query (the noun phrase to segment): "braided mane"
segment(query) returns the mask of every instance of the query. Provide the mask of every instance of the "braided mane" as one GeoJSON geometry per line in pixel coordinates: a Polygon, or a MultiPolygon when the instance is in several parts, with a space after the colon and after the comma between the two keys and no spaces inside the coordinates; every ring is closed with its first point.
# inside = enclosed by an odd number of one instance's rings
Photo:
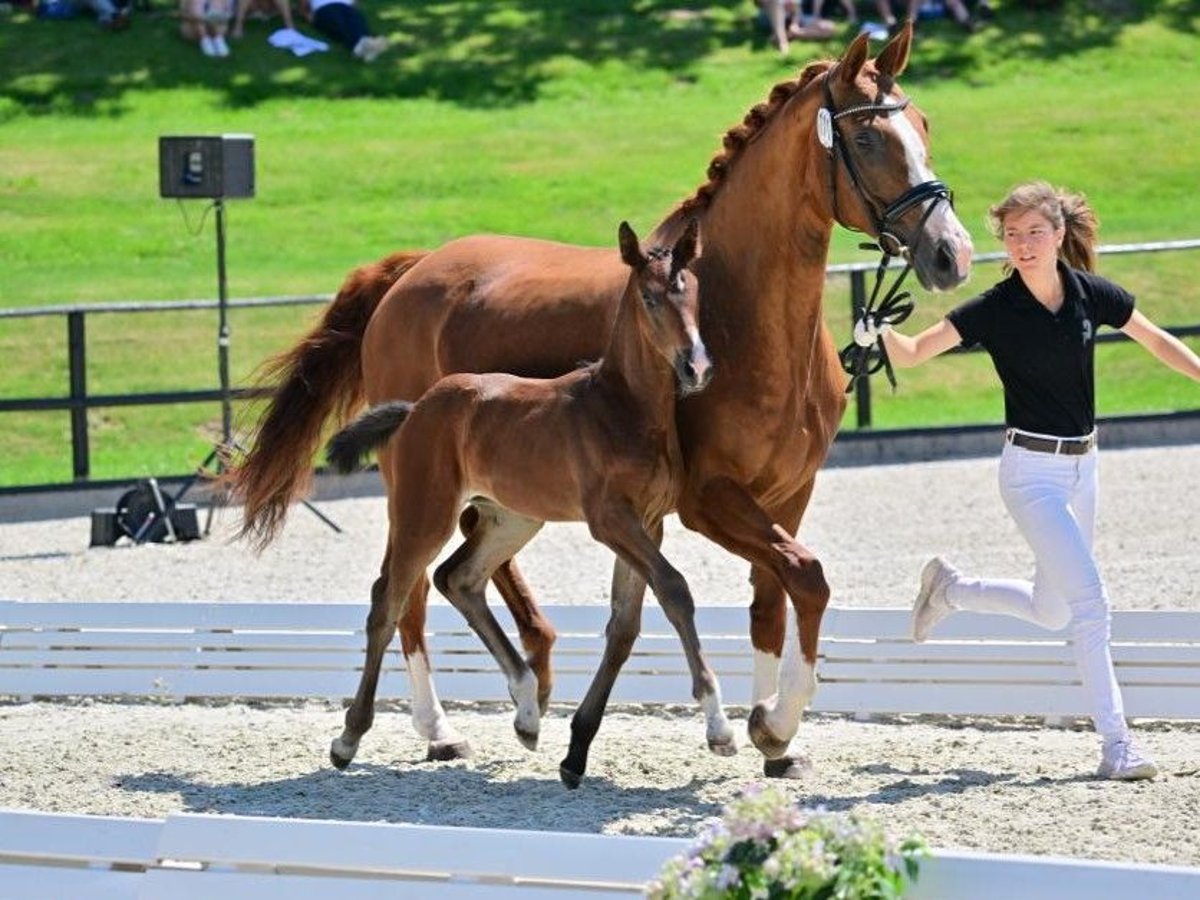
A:
{"type": "Polygon", "coordinates": [[[834,64],[834,60],[824,60],[809,64],[797,78],[776,84],[771,90],[767,100],[756,105],[749,110],[741,123],[728,130],[723,138],[723,149],[712,158],[707,170],[707,181],[697,189],[691,197],[683,201],[670,219],[681,220],[689,215],[700,215],[705,211],[720,188],[730,168],[735,164],[745,147],[755,139],[770,123],[791,98],[834,64]]]}

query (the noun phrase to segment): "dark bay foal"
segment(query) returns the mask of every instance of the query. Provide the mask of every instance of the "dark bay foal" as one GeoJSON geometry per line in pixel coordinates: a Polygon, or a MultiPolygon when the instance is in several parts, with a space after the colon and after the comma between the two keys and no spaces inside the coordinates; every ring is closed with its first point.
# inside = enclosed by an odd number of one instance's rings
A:
{"type": "MultiPolygon", "coordinates": [[[[676,395],[700,391],[713,372],[698,330],[698,287],[688,265],[698,253],[698,226],[693,219],[672,247],[642,246],[627,222],[618,229],[621,258],[631,268],[607,351],[599,362],[554,379],[527,379],[504,374],[456,374],[441,379],[416,403],[393,401],[374,406],[331,439],[327,456],[336,469],[350,471],[370,449],[380,448],[380,469],[388,488],[390,532],[382,573],[373,588],[364,673],[341,736],[332,743],[331,760],[339,769],[349,764],[370,725],[382,656],[426,570],[453,534],[460,510],[469,499],[480,514],[465,543],[435,571],[434,581],[498,660],[517,708],[513,727],[524,745],[536,748],[545,695],[539,697],[537,677],[488,609],[484,589],[497,568],[527,544],[546,521],[587,521],[592,535],[612,550],[651,587],[681,639],[693,681],[693,694],[705,712],[708,745],[718,754],[735,753],[734,735],[722,709],[718,682],[702,656],[694,621],[694,603],[685,579],[660,553],[663,518],[675,508],[683,469],[675,425],[676,395]]],[[[560,766],[561,779],[571,788],[579,784],[612,687],[640,630],[642,590],[615,590],[602,664],[572,720],[570,750],[560,766]]],[[[406,647],[417,731],[437,740],[441,714],[422,647],[406,647]]]]}

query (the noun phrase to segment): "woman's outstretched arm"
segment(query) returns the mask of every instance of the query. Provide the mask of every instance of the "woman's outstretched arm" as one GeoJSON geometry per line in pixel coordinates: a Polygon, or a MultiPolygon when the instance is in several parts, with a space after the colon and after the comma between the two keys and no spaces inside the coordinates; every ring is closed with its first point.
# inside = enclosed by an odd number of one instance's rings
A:
{"type": "Polygon", "coordinates": [[[1169,367],[1195,380],[1200,382],[1200,358],[1180,340],[1158,326],[1136,309],[1121,331],[1142,346],[1157,359],[1169,367]]]}
{"type": "Polygon", "coordinates": [[[943,318],[937,323],[914,336],[907,336],[890,329],[883,331],[883,340],[890,358],[895,365],[906,368],[917,366],[931,358],[952,349],[962,342],[957,330],[948,319],[943,318]]]}

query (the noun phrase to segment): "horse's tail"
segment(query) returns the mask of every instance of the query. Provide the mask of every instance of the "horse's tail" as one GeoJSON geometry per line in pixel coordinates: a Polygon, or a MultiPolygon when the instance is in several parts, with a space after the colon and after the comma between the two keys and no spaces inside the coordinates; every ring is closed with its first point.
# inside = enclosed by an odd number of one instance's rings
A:
{"type": "Polygon", "coordinates": [[[343,422],[362,402],[364,393],[360,346],[370,318],[391,286],[426,254],[422,252],[400,252],[352,270],[317,325],[291,349],[266,362],[259,373],[259,383],[276,383],[270,402],[255,430],[248,453],[224,478],[234,495],[244,502],[243,524],[238,537],[249,537],[257,547],[264,547],[276,536],[285,519],[288,505],[310,485],[312,462],[326,420],[333,416],[343,422]]]}
{"type": "Polygon", "coordinates": [[[359,468],[366,454],[384,444],[406,419],[414,406],[413,402],[395,400],[382,403],[369,409],[331,438],[326,447],[326,459],[335,470],[342,473],[349,473],[359,468]]]}

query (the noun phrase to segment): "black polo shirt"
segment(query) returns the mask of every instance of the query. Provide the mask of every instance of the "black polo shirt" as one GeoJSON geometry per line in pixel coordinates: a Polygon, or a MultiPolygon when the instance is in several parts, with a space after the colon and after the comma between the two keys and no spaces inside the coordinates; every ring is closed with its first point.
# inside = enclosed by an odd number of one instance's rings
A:
{"type": "Polygon", "coordinates": [[[1009,277],[946,315],[961,336],[963,346],[981,345],[990,355],[1004,389],[1006,425],[1037,433],[1067,437],[1089,434],[1095,425],[1094,359],[1095,336],[1100,325],[1123,328],[1134,311],[1135,298],[1118,285],[1098,276],[1058,264],[1064,288],[1064,301],[1058,313],[1051,313],[1033,297],[1016,270],[1009,277]]]}

